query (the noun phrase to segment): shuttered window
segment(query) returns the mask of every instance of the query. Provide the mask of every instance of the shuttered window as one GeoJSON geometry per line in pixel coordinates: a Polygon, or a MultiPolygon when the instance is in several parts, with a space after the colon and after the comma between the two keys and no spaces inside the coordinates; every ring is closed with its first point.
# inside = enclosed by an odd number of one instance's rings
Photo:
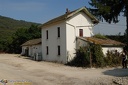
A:
{"type": "Polygon", "coordinates": [[[83,37],[83,29],[79,29],[79,36],[82,37],[83,37]]]}
{"type": "Polygon", "coordinates": [[[46,39],[48,39],[48,30],[46,30],[46,39]]]}
{"type": "Polygon", "coordinates": [[[57,28],[58,37],[60,37],[60,27],[57,28]]]}
{"type": "Polygon", "coordinates": [[[49,53],[49,50],[47,45],[46,47],[46,55],[50,54],[49,53]]]}
{"type": "Polygon", "coordinates": [[[61,55],[60,50],[60,46],[58,46],[58,55],[61,55]]]}

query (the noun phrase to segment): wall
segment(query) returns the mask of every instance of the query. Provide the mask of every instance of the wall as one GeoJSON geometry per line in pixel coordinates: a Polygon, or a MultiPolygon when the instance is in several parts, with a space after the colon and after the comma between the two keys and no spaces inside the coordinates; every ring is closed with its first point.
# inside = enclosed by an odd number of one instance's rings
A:
{"type": "Polygon", "coordinates": [[[90,37],[94,35],[93,33],[93,29],[92,29],[94,25],[91,20],[85,13],[81,12],[77,14],[73,17],[68,20],[67,21],[67,25],[68,25],[72,26],[70,25],[74,26],[76,31],[75,32],[76,36],[79,36],[79,29],[83,29],[83,36],[86,37],[90,37]]]}
{"type": "Polygon", "coordinates": [[[24,55],[25,54],[25,50],[28,49],[28,56],[32,57],[33,59],[34,57],[37,53],[41,53],[42,52],[41,48],[41,44],[38,45],[26,46],[22,46],[22,53],[20,54],[24,55]]]}
{"type": "Polygon", "coordinates": [[[66,37],[67,41],[66,39],[67,46],[67,50],[68,62],[72,60],[75,56],[76,51],[75,51],[77,46],[76,41],[76,37],[79,37],[79,29],[83,29],[83,37],[91,37],[93,34],[92,29],[93,25],[89,17],[87,16],[82,12],[81,12],[77,14],[73,17],[68,20],[67,19],[66,26],[66,37]]]}
{"type": "Polygon", "coordinates": [[[64,22],[62,23],[58,23],[52,26],[49,26],[45,28],[42,28],[42,43],[43,41],[42,48],[43,49],[42,51],[43,55],[42,53],[43,57],[43,60],[50,61],[58,62],[65,63],[66,63],[67,60],[66,55],[66,31],[65,27],[66,29],[65,24],[64,22]],[[57,31],[57,28],[60,27],[60,38],[58,38],[57,33],[58,35],[57,31]],[[49,50],[49,54],[47,56],[46,51],[46,46],[48,46],[49,50]],[[60,45],[60,55],[58,55],[58,47],[57,49],[58,45],[60,45]],[[46,39],[46,30],[48,30],[48,39],[46,39]]]}
{"type": "Polygon", "coordinates": [[[102,47],[104,55],[106,55],[107,51],[113,51],[117,50],[117,52],[121,53],[123,51],[123,47],[102,47]]]}

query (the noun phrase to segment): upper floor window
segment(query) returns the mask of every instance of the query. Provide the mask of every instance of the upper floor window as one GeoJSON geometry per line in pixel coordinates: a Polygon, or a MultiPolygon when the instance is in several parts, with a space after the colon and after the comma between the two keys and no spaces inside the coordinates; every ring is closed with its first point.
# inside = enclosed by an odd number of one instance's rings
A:
{"type": "Polygon", "coordinates": [[[58,27],[57,30],[58,37],[60,37],[60,27],[58,27]]]}
{"type": "Polygon", "coordinates": [[[82,37],[83,37],[83,29],[79,29],[79,36],[82,37]]]}
{"type": "Polygon", "coordinates": [[[48,30],[46,30],[46,39],[48,39],[48,30]]]}

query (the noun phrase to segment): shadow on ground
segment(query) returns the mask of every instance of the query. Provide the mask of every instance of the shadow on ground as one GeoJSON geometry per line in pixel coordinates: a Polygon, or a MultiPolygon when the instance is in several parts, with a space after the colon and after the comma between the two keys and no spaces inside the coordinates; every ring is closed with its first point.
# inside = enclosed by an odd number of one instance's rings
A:
{"type": "Polygon", "coordinates": [[[115,69],[104,71],[103,73],[104,75],[108,75],[116,77],[128,77],[128,67],[127,69],[117,68],[113,68],[115,69]]]}

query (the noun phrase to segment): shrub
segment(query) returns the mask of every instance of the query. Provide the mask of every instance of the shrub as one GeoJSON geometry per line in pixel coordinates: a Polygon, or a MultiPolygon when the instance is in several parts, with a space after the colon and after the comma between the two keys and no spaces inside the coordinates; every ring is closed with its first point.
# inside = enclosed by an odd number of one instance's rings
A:
{"type": "Polygon", "coordinates": [[[89,53],[86,51],[88,51],[86,47],[81,47],[80,49],[76,50],[76,56],[71,62],[67,63],[67,65],[81,67],[88,67],[90,63],[89,61],[90,57],[89,59],[89,53]]]}
{"type": "Polygon", "coordinates": [[[93,45],[92,50],[91,48],[92,54],[92,60],[93,66],[100,67],[104,67],[105,66],[104,59],[104,55],[102,51],[102,49],[100,45],[93,45]]]}
{"type": "Polygon", "coordinates": [[[122,59],[120,55],[120,53],[115,50],[116,51],[112,50],[114,51],[108,51],[106,55],[107,55],[104,59],[107,67],[108,66],[117,66],[121,65],[121,61],[122,59]]]}

